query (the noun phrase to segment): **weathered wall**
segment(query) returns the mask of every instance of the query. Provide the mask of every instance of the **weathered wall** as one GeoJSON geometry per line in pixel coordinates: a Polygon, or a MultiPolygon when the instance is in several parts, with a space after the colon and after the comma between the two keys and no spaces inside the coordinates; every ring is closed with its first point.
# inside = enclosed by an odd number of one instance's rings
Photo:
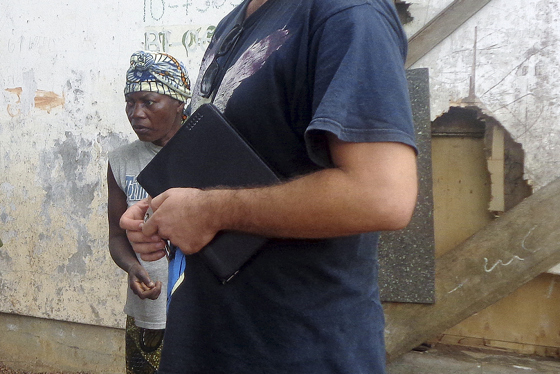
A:
{"type": "MultiPolygon", "coordinates": [[[[105,172],[107,150],[134,138],[124,115],[122,89],[129,55],[136,50],[146,48],[167,50],[186,62],[194,80],[199,59],[215,23],[240,0],[103,0],[92,2],[83,0],[19,1],[0,0],[1,18],[0,26],[2,66],[0,70],[0,173],[0,238],[4,244],[0,251],[0,312],[12,313],[110,326],[122,326],[122,305],[126,285],[124,275],[112,262],[107,252],[105,172]]],[[[432,117],[437,117],[468,96],[470,76],[475,76],[475,94],[486,113],[496,118],[524,148],[526,153],[526,175],[539,187],[559,176],[557,148],[560,144],[557,99],[560,88],[555,84],[559,68],[557,47],[560,30],[557,17],[560,0],[493,1],[412,67],[430,69],[432,117]]],[[[415,20],[406,28],[409,36],[452,1],[417,0],[409,8],[415,20]]]]}
{"type": "MultiPolygon", "coordinates": [[[[447,111],[450,105],[458,104],[469,95],[470,78],[474,77],[474,92],[481,108],[489,115],[497,119],[510,133],[517,142],[522,144],[526,154],[525,165],[526,178],[533,182],[535,188],[541,187],[560,176],[558,149],[560,145],[559,118],[560,107],[557,102],[560,91],[557,80],[560,70],[560,51],[558,47],[560,35],[560,20],[558,16],[560,0],[541,0],[519,1],[493,0],[412,67],[426,67],[430,69],[432,114],[434,118],[447,111]]],[[[422,9],[431,3],[427,0],[420,0],[417,6],[422,9]]]]}
{"type": "MultiPolygon", "coordinates": [[[[125,374],[125,340],[123,330],[118,328],[104,327],[11,314],[0,313],[0,363],[21,373],[82,373],[125,374]]],[[[4,372],[1,366],[0,371],[4,372]]]]}
{"type": "Polygon", "coordinates": [[[415,34],[420,28],[426,24],[449,5],[451,4],[453,0],[418,0],[410,1],[402,0],[409,4],[408,10],[413,19],[404,26],[409,37],[415,34]]]}
{"type": "Polygon", "coordinates": [[[124,273],[114,265],[107,250],[106,199],[106,155],[109,150],[134,138],[125,115],[122,90],[129,57],[135,50],[147,48],[169,51],[185,62],[194,80],[201,55],[209,40],[213,27],[240,0],[161,0],[77,1],[55,0],[47,2],[37,0],[15,1],[1,0],[0,53],[2,60],[0,72],[0,238],[4,244],[0,251],[0,312],[12,313],[108,326],[123,326],[122,306],[126,287],[124,273]]]}
{"type": "MultiPolygon", "coordinates": [[[[560,129],[558,100],[560,88],[557,83],[560,53],[558,48],[560,31],[558,15],[560,0],[548,0],[519,2],[493,0],[413,66],[430,68],[431,114],[435,118],[448,111],[450,106],[461,105],[474,97],[475,105],[506,128],[516,142],[521,144],[525,153],[525,176],[536,190],[560,176],[558,149],[560,145],[560,129]]],[[[526,353],[552,354],[557,355],[558,340],[557,329],[558,321],[553,307],[557,280],[556,276],[544,274],[493,306],[459,324],[445,333],[446,342],[452,342],[452,335],[463,344],[485,345],[513,349],[526,353]]],[[[436,219],[436,246],[451,248],[441,241],[443,232],[450,240],[455,231],[442,227],[436,219]]],[[[429,12],[432,5],[429,1],[420,0],[409,7],[413,15],[422,15],[414,9],[429,12]]],[[[410,35],[418,30],[421,23],[413,23],[406,27],[410,35]]],[[[456,245],[475,231],[455,240],[456,245]]],[[[458,225],[469,215],[463,215],[454,225],[458,225]]],[[[551,270],[557,274],[560,272],[560,265],[551,270]]],[[[438,214],[437,198],[434,211],[438,214]]],[[[440,11],[446,6],[437,6],[440,11]]]]}

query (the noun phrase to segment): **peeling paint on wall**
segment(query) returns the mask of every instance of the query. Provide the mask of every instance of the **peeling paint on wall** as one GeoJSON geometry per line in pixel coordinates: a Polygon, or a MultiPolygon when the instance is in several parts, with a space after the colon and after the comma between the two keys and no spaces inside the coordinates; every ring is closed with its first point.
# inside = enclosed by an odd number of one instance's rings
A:
{"type": "Polygon", "coordinates": [[[53,92],[48,91],[38,90],[36,93],[34,104],[35,102],[35,107],[47,111],[48,114],[53,108],[64,105],[64,97],[62,97],[53,92]]]}
{"type": "MultiPolygon", "coordinates": [[[[41,90],[37,90],[34,99],[34,105],[36,108],[44,110],[48,113],[54,108],[60,106],[64,106],[64,97],[62,97],[53,92],[45,91],[41,90]]],[[[17,97],[17,101],[13,104],[8,104],[7,109],[8,113],[13,117],[21,114],[21,108],[19,107],[22,102],[21,99],[22,89],[20,86],[15,88],[7,88],[6,91],[15,94],[17,97]]]]}
{"type": "MultiPolygon", "coordinates": [[[[56,0],[47,3],[36,0],[31,1],[3,4],[0,31],[6,41],[0,45],[3,61],[0,73],[0,172],[3,177],[0,183],[0,236],[3,244],[0,251],[0,312],[116,327],[124,326],[123,308],[127,285],[125,273],[114,264],[108,252],[106,173],[108,151],[136,138],[124,113],[123,89],[130,56],[135,51],[144,48],[145,34],[149,29],[187,32],[211,25],[239,2],[235,0],[220,1],[188,0],[189,18],[178,18],[177,13],[188,2],[174,1],[138,1],[128,0],[91,2],[80,0],[72,2],[56,0]],[[152,12],[158,18],[158,4],[165,4],[165,14],[160,20],[148,19],[144,23],[144,10],[152,12]]],[[[194,78],[198,68],[197,53],[201,57],[205,40],[201,31],[189,46],[192,60],[185,61],[194,78]]],[[[178,40],[180,48],[172,50],[179,59],[187,59],[185,46],[178,40]]]]}
{"type": "Polygon", "coordinates": [[[21,102],[21,98],[20,98],[22,90],[21,86],[16,88],[10,89],[6,89],[6,91],[13,93],[18,96],[17,97],[17,101],[15,103],[16,105],[12,104],[8,104],[7,107],[7,111],[9,115],[13,117],[20,114],[21,112],[19,108],[17,107],[21,102]]]}
{"type": "MultiPolygon", "coordinates": [[[[149,0],[49,1],[30,0],[3,4],[0,31],[5,41],[0,45],[3,66],[0,72],[0,171],[3,177],[0,183],[0,270],[0,311],[49,318],[110,326],[123,326],[122,308],[126,287],[125,274],[112,263],[107,248],[106,199],[106,157],[109,150],[134,138],[124,113],[123,84],[130,53],[146,47],[146,33],[172,32],[174,45],[154,43],[154,48],[169,48],[186,60],[194,82],[197,70],[194,44],[189,44],[189,58],[180,35],[202,27],[195,40],[204,44],[206,27],[215,23],[240,0],[149,0]]],[[[494,0],[416,64],[414,68],[427,67],[430,71],[431,113],[434,118],[469,96],[470,82],[474,69],[476,76],[475,95],[483,112],[499,121],[525,151],[525,174],[537,188],[560,176],[560,132],[557,78],[560,74],[560,37],[559,0],[532,0],[521,2],[494,0]]],[[[406,26],[410,35],[448,5],[452,0],[417,0],[408,8],[414,20],[406,26]]]]}
{"type": "Polygon", "coordinates": [[[525,178],[532,181],[536,190],[560,176],[559,168],[560,126],[558,122],[560,108],[557,104],[560,89],[556,83],[556,77],[560,76],[560,55],[558,45],[560,41],[560,20],[557,16],[560,4],[559,0],[544,0],[519,3],[519,7],[513,7],[511,1],[495,0],[485,7],[427,55],[412,67],[428,67],[430,71],[432,113],[434,117],[446,112],[451,104],[459,104],[469,95],[470,81],[475,77],[476,83],[474,90],[478,105],[487,114],[500,122],[518,143],[522,144],[526,153],[525,168],[525,178]]]}

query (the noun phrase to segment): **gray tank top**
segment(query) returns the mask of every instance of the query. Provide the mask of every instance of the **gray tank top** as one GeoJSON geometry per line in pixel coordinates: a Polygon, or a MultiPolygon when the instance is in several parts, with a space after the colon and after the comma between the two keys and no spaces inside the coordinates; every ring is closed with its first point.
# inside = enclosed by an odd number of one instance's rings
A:
{"type": "MultiPolygon", "coordinates": [[[[151,143],[138,140],[118,148],[109,153],[109,163],[117,183],[127,197],[127,203],[129,207],[147,196],[146,191],[140,186],[136,180],[138,174],[157,153],[162,148],[151,143]]],[[[134,317],[137,326],[149,329],[164,329],[166,320],[167,271],[168,264],[165,257],[157,261],[149,262],[137,258],[147,271],[154,282],[160,280],[163,284],[161,293],[157,300],[142,300],[127,286],[127,298],[124,311],[127,315],[134,317]]]]}

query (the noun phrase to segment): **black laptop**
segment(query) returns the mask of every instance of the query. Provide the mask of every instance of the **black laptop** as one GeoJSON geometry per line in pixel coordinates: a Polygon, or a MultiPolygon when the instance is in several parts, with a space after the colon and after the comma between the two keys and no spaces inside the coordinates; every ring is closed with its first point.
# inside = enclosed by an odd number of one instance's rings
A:
{"type": "MultiPolygon", "coordinates": [[[[249,187],[270,185],[279,182],[278,177],[213,104],[204,104],[195,111],[181,128],[139,174],[137,180],[150,196],[154,197],[168,189],[176,187],[211,188],[220,186],[229,187],[249,187]]],[[[226,283],[251,259],[266,242],[268,238],[243,233],[223,231],[218,233],[213,240],[196,255],[200,256],[221,282],[226,283]]]]}

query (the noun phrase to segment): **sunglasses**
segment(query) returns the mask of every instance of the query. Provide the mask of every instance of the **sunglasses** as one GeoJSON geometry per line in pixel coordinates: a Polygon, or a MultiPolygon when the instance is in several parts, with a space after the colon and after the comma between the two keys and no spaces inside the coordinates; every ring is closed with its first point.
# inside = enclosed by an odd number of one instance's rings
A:
{"type": "Polygon", "coordinates": [[[223,66],[220,66],[219,59],[230,52],[234,48],[238,41],[243,30],[243,26],[240,24],[236,24],[223,39],[216,53],[212,62],[206,70],[201,80],[200,94],[205,98],[209,98],[217,88],[219,83],[218,77],[222,75],[223,66]]]}

